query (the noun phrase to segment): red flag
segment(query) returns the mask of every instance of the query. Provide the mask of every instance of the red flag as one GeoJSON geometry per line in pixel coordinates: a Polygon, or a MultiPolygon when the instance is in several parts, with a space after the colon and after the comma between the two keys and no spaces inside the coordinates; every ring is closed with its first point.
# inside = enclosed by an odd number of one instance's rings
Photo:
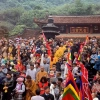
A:
{"type": "Polygon", "coordinates": [[[89,84],[88,80],[82,75],[81,77],[82,83],[82,87],[84,98],[87,98],[88,100],[92,100],[92,96],[90,91],[89,84]]]}
{"type": "Polygon", "coordinates": [[[46,38],[43,32],[42,31],[43,35],[42,33],[43,41],[44,41],[46,45],[45,45],[47,49],[48,56],[51,57],[51,48],[47,41],[46,42],[46,38]]]}
{"type": "Polygon", "coordinates": [[[51,57],[51,48],[49,44],[47,42],[46,44],[47,52],[49,57],[51,57]]]}
{"type": "Polygon", "coordinates": [[[92,100],[92,98],[89,86],[88,77],[88,72],[84,65],[82,63],[78,62],[78,63],[81,68],[82,75],[81,76],[82,84],[82,88],[81,92],[85,99],[86,97],[88,100],[92,100]]]}
{"type": "Polygon", "coordinates": [[[82,63],[81,69],[84,76],[88,81],[88,71],[82,63]]]}
{"type": "Polygon", "coordinates": [[[72,96],[71,94],[67,94],[67,98],[66,96],[61,99],[64,100],[70,100],[68,99],[72,100],[75,100],[72,96]]]}
{"type": "Polygon", "coordinates": [[[34,54],[36,53],[36,47],[35,46],[33,47],[31,52],[34,54]]]}
{"type": "Polygon", "coordinates": [[[88,92],[89,100],[92,100],[92,97],[90,89],[88,89],[88,92]]]}
{"type": "Polygon", "coordinates": [[[79,90],[77,86],[73,76],[70,70],[68,72],[69,76],[68,74],[69,78],[69,80],[70,80],[74,83],[75,87],[76,90],[79,95],[79,90]]]}
{"type": "Polygon", "coordinates": [[[77,63],[81,69],[82,73],[82,74],[86,79],[87,81],[88,79],[88,71],[85,67],[83,63],[82,65],[82,63],[77,61],[77,63]]]}

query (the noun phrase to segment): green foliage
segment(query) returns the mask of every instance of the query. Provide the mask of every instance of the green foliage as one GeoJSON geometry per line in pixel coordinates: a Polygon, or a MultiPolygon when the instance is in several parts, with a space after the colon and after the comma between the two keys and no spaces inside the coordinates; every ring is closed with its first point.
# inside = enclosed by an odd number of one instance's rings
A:
{"type": "Polygon", "coordinates": [[[80,1],[82,0],[75,0],[74,4],[73,5],[69,10],[69,15],[89,15],[93,14],[92,6],[90,5],[85,4],[82,2],[80,1]]]}
{"type": "Polygon", "coordinates": [[[14,27],[14,25],[6,21],[0,21],[0,28],[2,26],[7,28],[9,31],[13,29],[14,27]]]}
{"type": "Polygon", "coordinates": [[[25,28],[38,28],[38,27],[33,21],[34,18],[44,19],[45,18],[49,15],[51,14],[52,15],[73,15],[77,16],[82,15],[91,15],[100,14],[100,0],[0,0],[0,26],[4,26],[8,28],[10,31],[11,29],[10,34],[14,34],[21,33],[24,29],[25,28]]]}
{"type": "Polygon", "coordinates": [[[34,13],[31,12],[33,11],[28,11],[24,12],[20,17],[20,19],[18,23],[18,24],[22,24],[27,26],[28,27],[32,27],[33,25],[33,19],[34,13]]]}
{"type": "Polygon", "coordinates": [[[17,21],[18,22],[23,11],[23,9],[21,8],[13,8],[11,9],[5,10],[3,13],[2,11],[3,17],[4,15],[3,20],[4,20],[9,22],[15,25],[16,25],[17,21]]]}
{"type": "Polygon", "coordinates": [[[11,30],[10,35],[13,35],[22,33],[26,27],[25,25],[16,25],[12,31],[11,30]]]}

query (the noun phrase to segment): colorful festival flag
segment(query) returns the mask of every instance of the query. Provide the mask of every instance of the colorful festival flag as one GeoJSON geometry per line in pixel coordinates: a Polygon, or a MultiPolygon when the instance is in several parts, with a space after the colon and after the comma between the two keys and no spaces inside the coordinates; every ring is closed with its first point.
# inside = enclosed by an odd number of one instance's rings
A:
{"type": "Polygon", "coordinates": [[[79,91],[77,86],[74,80],[74,78],[70,70],[68,72],[68,76],[66,82],[66,87],[65,87],[62,100],[80,100],[79,95],[79,91]]]}

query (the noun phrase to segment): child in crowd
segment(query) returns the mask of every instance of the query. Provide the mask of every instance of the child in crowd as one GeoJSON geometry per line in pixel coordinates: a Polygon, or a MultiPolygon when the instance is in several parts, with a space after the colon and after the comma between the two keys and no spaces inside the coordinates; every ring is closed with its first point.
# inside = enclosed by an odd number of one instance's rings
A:
{"type": "Polygon", "coordinates": [[[17,77],[17,81],[16,79],[17,83],[16,86],[14,92],[15,90],[15,95],[17,98],[19,94],[22,94],[23,95],[25,91],[25,84],[23,83],[24,79],[24,78],[19,77],[18,79],[17,77]]]}

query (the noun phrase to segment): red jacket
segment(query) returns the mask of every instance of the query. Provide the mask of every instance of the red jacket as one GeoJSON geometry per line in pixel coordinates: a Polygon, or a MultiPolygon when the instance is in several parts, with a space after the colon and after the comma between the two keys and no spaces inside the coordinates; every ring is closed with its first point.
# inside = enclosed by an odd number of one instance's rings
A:
{"type": "Polygon", "coordinates": [[[39,82],[39,87],[41,91],[40,93],[41,95],[45,93],[45,92],[44,88],[48,86],[48,82],[44,83],[39,82]]]}

